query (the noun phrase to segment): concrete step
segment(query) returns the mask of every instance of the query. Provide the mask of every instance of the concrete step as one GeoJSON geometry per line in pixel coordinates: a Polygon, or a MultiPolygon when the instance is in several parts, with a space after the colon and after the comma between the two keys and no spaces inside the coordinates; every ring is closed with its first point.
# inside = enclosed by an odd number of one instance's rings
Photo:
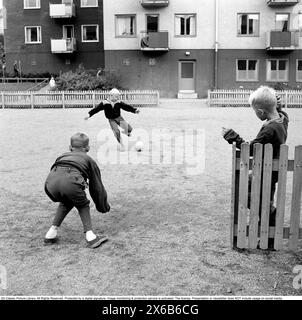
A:
{"type": "Polygon", "coordinates": [[[196,92],[192,91],[179,91],[177,95],[177,98],[180,99],[198,99],[198,94],[196,92]]]}

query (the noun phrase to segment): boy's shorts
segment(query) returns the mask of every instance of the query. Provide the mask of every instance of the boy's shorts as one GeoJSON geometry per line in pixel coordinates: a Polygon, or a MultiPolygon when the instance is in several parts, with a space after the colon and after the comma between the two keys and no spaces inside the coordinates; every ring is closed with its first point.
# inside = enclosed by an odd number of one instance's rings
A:
{"type": "Polygon", "coordinates": [[[90,202],[87,198],[85,190],[86,185],[86,181],[78,170],[72,167],[61,167],[57,166],[52,169],[47,178],[45,184],[45,191],[51,200],[55,202],[61,202],[65,204],[73,205],[77,208],[82,208],[88,206],[90,202]]]}

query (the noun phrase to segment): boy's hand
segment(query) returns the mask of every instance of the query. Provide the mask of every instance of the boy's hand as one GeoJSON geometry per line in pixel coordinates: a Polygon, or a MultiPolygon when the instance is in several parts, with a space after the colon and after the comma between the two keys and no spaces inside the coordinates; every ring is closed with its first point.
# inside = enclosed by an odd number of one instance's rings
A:
{"type": "Polygon", "coordinates": [[[87,116],[83,119],[86,120],[87,120],[91,117],[87,116]]]}
{"type": "Polygon", "coordinates": [[[232,129],[228,128],[222,127],[222,136],[224,137],[227,132],[231,130],[232,129]]]}
{"type": "Polygon", "coordinates": [[[136,109],[135,113],[138,114],[140,113],[140,109],[136,109]]]}

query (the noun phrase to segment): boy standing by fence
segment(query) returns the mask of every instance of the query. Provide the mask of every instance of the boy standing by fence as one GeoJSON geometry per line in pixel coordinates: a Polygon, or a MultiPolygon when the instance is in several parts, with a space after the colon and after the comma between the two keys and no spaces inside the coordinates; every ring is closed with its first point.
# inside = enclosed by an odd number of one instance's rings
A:
{"type": "Polygon", "coordinates": [[[107,200],[107,193],[102,183],[100,171],[95,161],[86,154],[90,149],[88,136],[82,133],[76,133],[71,137],[70,152],[64,154],[59,157],[51,167],[51,171],[48,176],[45,183],[45,192],[53,202],[60,202],[55,215],[52,225],[46,235],[44,242],[47,244],[55,243],[57,239],[57,230],[69,212],[76,206],[83,224],[85,234],[87,243],[91,248],[95,248],[107,241],[107,237],[95,235],[92,229],[90,213],[89,201],[86,196],[85,189],[87,185],[86,180],[89,179],[89,191],[98,211],[104,213],[110,211],[110,206],[107,200]]]}
{"type": "Polygon", "coordinates": [[[110,96],[106,101],[102,102],[97,106],[88,112],[89,116],[85,117],[85,120],[87,120],[95,114],[103,110],[107,119],[108,119],[112,130],[117,140],[121,146],[121,150],[125,150],[124,149],[120,133],[119,126],[123,129],[122,133],[126,134],[127,136],[131,136],[132,129],[131,125],[126,122],[121,115],[121,109],[130,112],[139,114],[139,109],[120,101],[120,93],[118,89],[114,88],[110,92],[110,96]]]}
{"type": "MultiPolygon", "coordinates": [[[[276,96],[276,92],[271,88],[263,86],[252,93],[249,99],[249,103],[254,110],[256,115],[260,120],[265,122],[255,139],[250,142],[250,154],[252,155],[254,143],[267,144],[272,144],[273,150],[273,158],[278,160],[280,153],[280,146],[286,142],[289,119],[287,113],[281,110],[281,103],[280,98],[276,96]]],[[[275,226],[276,214],[276,209],[273,205],[275,191],[278,180],[278,172],[274,171],[272,173],[271,196],[271,205],[269,221],[269,226],[275,226]]],[[[235,142],[237,148],[241,149],[241,144],[246,142],[232,129],[223,128],[222,133],[223,136],[226,141],[231,144],[235,142]]],[[[249,180],[249,192],[248,207],[250,207],[251,179],[251,174],[249,180]]],[[[273,249],[273,241],[269,241],[269,248],[273,249]]]]}

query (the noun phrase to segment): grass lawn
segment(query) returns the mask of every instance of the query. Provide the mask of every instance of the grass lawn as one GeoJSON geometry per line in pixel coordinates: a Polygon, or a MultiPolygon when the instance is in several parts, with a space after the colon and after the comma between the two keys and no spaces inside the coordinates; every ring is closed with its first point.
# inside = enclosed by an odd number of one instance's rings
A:
{"type": "MultiPolygon", "coordinates": [[[[97,138],[100,129],[109,127],[108,122],[101,113],[87,121],[83,121],[88,109],[50,110],[1,110],[0,121],[1,143],[1,186],[0,265],[6,266],[8,277],[8,289],[0,291],[0,295],[147,295],[179,296],[222,295],[302,295],[302,289],[296,290],[292,287],[294,265],[302,264],[302,250],[295,254],[285,251],[268,253],[259,251],[240,253],[229,248],[229,221],[231,170],[231,147],[221,137],[221,126],[232,127],[248,140],[252,139],[261,127],[252,110],[247,108],[206,108],[203,103],[177,102],[171,100],[162,102],[158,108],[142,108],[139,115],[124,113],[125,117],[135,129],[142,128],[150,132],[154,128],[168,129],[172,132],[190,128],[204,129],[206,136],[206,166],[204,174],[189,175],[184,165],[155,165],[149,164],[131,165],[99,163],[112,208],[110,213],[100,214],[91,206],[93,224],[96,231],[108,235],[110,240],[98,249],[92,250],[86,247],[80,219],[76,210],[71,211],[59,230],[60,241],[58,245],[44,247],[43,238],[50,225],[57,205],[50,201],[43,190],[44,181],[55,158],[68,149],[69,137],[77,131],[85,131],[91,138],[91,157],[96,158],[100,143],[97,138]]],[[[290,123],[288,141],[291,157],[295,145],[301,144],[302,110],[289,108],[290,123]]]]}

